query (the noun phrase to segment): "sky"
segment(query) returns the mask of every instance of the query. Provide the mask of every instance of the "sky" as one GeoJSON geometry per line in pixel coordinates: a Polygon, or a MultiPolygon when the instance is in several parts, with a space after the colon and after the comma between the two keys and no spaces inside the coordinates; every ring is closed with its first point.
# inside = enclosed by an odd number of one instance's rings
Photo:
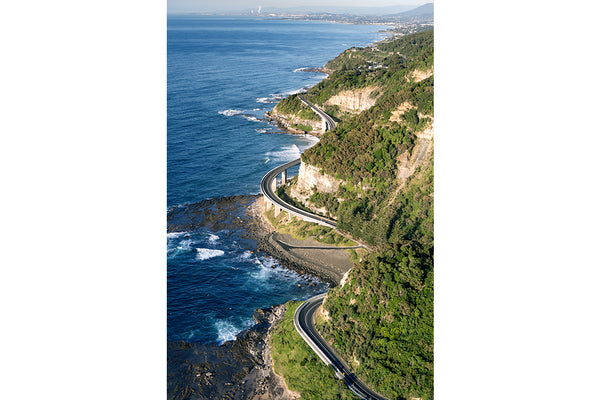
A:
{"type": "Polygon", "coordinates": [[[265,0],[168,0],[167,5],[168,13],[193,12],[234,11],[252,8],[256,8],[260,5],[267,7],[286,8],[312,6],[353,7],[376,7],[406,5],[413,5],[417,6],[429,2],[434,2],[427,0],[372,0],[368,1],[364,0],[293,0],[289,1],[265,0]]]}

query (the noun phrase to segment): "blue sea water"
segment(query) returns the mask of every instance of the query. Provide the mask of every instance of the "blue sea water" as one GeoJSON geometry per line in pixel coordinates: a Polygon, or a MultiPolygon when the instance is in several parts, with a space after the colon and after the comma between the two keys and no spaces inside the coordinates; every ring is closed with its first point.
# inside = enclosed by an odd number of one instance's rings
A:
{"type": "MultiPolygon", "coordinates": [[[[330,22],[241,17],[168,16],[167,27],[167,201],[169,207],[193,204],[206,199],[235,195],[258,194],[261,177],[275,166],[298,157],[302,151],[316,143],[316,139],[310,136],[286,134],[264,119],[264,112],[272,109],[279,99],[315,84],[326,75],[305,71],[301,68],[322,66],[346,48],[367,45],[384,37],[382,26],[335,24],[330,22]]],[[[169,233],[167,239],[167,339],[195,342],[220,342],[234,339],[236,334],[253,324],[252,314],[256,308],[279,304],[292,299],[303,299],[327,289],[325,284],[299,275],[278,265],[275,259],[250,252],[241,237],[242,233],[233,229],[212,232],[205,228],[169,233]]]]}

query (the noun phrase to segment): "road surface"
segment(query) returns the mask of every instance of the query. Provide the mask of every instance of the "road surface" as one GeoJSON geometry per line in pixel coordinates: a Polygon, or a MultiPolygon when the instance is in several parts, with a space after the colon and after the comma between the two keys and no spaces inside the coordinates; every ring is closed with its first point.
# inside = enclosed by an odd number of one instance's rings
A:
{"type": "Polygon", "coordinates": [[[261,190],[264,196],[275,205],[278,206],[292,215],[297,216],[307,221],[330,227],[337,230],[337,223],[334,221],[300,209],[289,204],[280,199],[272,189],[272,181],[284,170],[296,165],[300,164],[301,160],[299,158],[279,166],[273,169],[266,174],[261,181],[261,190]]]}
{"type": "Polygon", "coordinates": [[[304,95],[299,94],[298,97],[302,102],[308,106],[316,113],[323,118],[326,122],[326,126],[324,130],[325,131],[330,130],[335,128],[336,124],[332,117],[327,114],[318,107],[308,101],[304,98],[304,95]]]}
{"type": "Polygon", "coordinates": [[[317,332],[314,326],[314,313],[322,303],[326,294],[322,293],[307,300],[306,302],[299,306],[294,315],[294,324],[297,330],[302,337],[317,354],[325,364],[332,366],[338,378],[343,379],[350,389],[362,399],[386,400],[388,399],[372,391],[353,374],[351,372],[343,361],[317,332]]]}

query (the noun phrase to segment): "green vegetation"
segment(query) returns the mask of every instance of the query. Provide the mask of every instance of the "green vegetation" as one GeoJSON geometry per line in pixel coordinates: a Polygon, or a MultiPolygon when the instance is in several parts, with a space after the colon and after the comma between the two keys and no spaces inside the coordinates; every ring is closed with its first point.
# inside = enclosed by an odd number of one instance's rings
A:
{"type": "Polygon", "coordinates": [[[327,209],[330,215],[337,217],[339,228],[376,246],[397,248],[406,243],[417,241],[433,242],[433,166],[431,161],[413,176],[401,191],[396,177],[400,156],[410,156],[414,150],[417,138],[415,134],[430,126],[433,115],[433,75],[416,83],[411,74],[415,69],[426,70],[433,68],[433,31],[429,30],[380,44],[373,48],[347,50],[326,65],[329,69],[337,69],[331,76],[309,91],[306,97],[313,96],[313,102],[320,96],[325,98],[339,87],[354,89],[362,83],[378,86],[379,97],[374,106],[358,115],[344,116],[335,129],[326,133],[318,144],[302,153],[303,162],[320,167],[328,174],[347,182],[334,195],[314,194],[310,199],[313,204],[327,209]],[[408,110],[397,115],[397,119],[390,120],[393,111],[406,104],[413,105],[408,110]],[[384,67],[376,69],[365,68],[373,63],[384,67]]]}
{"type": "Polygon", "coordinates": [[[338,216],[338,228],[364,240],[369,243],[382,249],[392,248],[398,250],[401,246],[417,242],[428,246],[433,244],[433,162],[431,159],[425,167],[420,169],[411,176],[403,188],[398,191],[398,182],[388,185],[389,191],[370,190],[368,195],[364,195],[356,199],[352,198],[356,190],[342,190],[346,201],[342,202],[336,211],[338,216]]]}
{"type": "Polygon", "coordinates": [[[331,290],[324,306],[331,316],[330,322],[318,321],[317,328],[327,340],[331,342],[343,358],[355,368],[355,373],[360,379],[391,399],[417,397],[424,399],[432,398],[433,384],[433,258],[428,252],[406,246],[399,252],[387,252],[369,255],[351,271],[348,284],[331,290]]]}
{"type": "Polygon", "coordinates": [[[289,389],[300,393],[303,400],[318,400],[337,399],[342,400],[359,399],[356,395],[347,389],[346,385],[342,381],[335,378],[334,370],[330,367],[325,365],[305,342],[297,332],[294,326],[293,319],[294,314],[300,302],[292,301],[285,304],[287,308],[284,319],[278,323],[271,336],[270,342],[271,346],[271,353],[274,360],[274,368],[276,373],[284,377],[289,389]]]}
{"type": "Polygon", "coordinates": [[[308,125],[300,124],[294,124],[293,126],[298,129],[309,132],[310,131],[312,131],[312,127],[308,125]]]}
{"type": "Polygon", "coordinates": [[[275,218],[273,209],[266,211],[266,215],[269,221],[275,228],[278,232],[290,235],[296,239],[302,240],[310,238],[318,242],[325,244],[344,247],[356,246],[355,242],[341,235],[331,228],[300,220],[293,216],[289,219],[287,213],[282,212],[275,218]]]}
{"type": "Polygon", "coordinates": [[[283,99],[277,104],[276,108],[278,112],[283,114],[290,115],[296,115],[298,118],[308,120],[320,121],[320,117],[309,107],[300,101],[297,94],[293,94],[283,99]]]}
{"type": "Polygon", "coordinates": [[[317,321],[317,328],[346,361],[360,379],[377,391],[393,399],[433,399],[433,154],[429,154],[407,179],[398,179],[399,167],[405,163],[424,142],[415,135],[431,126],[433,119],[434,76],[416,82],[414,71],[433,71],[433,31],[429,30],[406,36],[370,47],[347,50],[326,65],[332,72],[329,77],[308,91],[306,98],[319,105],[341,91],[369,86],[377,88],[377,100],[374,106],[357,115],[345,114],[335,107],[325,108],[337,118],[338,127],[324,134],[319,143],[304,152],[302,158],[304,162],[321,168],[325,173],[344,181],[337,192],[328,194],[314,192],[309,199],[313,205],[324,208],[337,219],[339,229],[372,245],[376,250],[371,253],[349,251],[355,264],[345,285],[332,289],[324,305],[331,319],[317,321]]]}
{"type": "Polygon", "coordinates": [[[398,39],[380,43],[373,47],[348,49],[326,64],[325,68],[333,70],[328,79],[323,80],[308,91],[306,95],[307,100],[317,104],[323,104],[327,99],[343,90],[354,89],[370,86],[377,86],[383,91],[396,90],[410,79],[410,73],[415,69],[424,71],[433,67],[433,29],[414,34],[405,36],[398,39]]]}

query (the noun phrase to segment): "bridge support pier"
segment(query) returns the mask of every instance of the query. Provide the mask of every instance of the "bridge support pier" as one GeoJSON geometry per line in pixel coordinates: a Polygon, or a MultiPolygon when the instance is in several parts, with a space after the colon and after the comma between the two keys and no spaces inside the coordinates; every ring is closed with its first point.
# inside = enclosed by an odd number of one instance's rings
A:
{"type": "Polygon", "coordinates": [[[322,131],[325,132],[328,130],[327,121],[326,119],[321,116],[322,126],[322,131]]]}
{"type": "Polygon", "coordinates": [[[287,170],[283,170],[281,174],[282,178],[282,185],[286,185],[285,184],[287,180],[287,170]]]}

